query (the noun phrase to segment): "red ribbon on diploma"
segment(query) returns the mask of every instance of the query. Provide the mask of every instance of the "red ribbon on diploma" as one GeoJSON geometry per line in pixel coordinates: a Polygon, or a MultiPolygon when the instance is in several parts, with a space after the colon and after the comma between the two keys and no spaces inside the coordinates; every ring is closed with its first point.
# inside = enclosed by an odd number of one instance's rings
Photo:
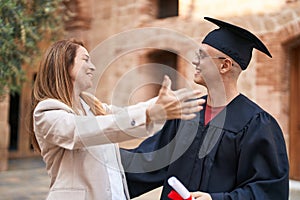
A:
{"type": "Polygon", "coordinates": [[[184,199],[174,190],[173,190],[168,194],[168,198],[170,198],[172,200],[192,200],[192,196],[191,195],[188,199],[184,199]]]}

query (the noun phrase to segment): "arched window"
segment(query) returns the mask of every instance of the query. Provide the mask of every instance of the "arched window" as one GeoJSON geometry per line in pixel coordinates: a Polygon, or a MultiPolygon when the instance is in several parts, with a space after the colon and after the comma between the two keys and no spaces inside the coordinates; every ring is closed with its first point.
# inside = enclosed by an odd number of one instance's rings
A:
{"type": "Polygon", "coordinates": [[[179,10],[179,1],[177,0],[159,0],[157,1],[158,9],[157,18],[162,19],[160,18],[165,18],[169,17],[178,16],[179,10]]]}

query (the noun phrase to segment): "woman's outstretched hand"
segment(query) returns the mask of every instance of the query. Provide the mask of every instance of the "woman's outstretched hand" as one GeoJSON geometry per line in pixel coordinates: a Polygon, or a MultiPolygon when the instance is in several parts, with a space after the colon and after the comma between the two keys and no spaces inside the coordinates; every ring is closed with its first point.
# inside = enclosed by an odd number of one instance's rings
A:
{"type": "Polygon", "coordinates": [[[200,97],[202,91],[198,90],[194,90],[182,89],[174,91],[171,90],[171,81],[169,77],[165,76],[163,81],[162,86],[159,92],[158,98],[155,104],[151,105],[147,110],[147,117],[152,121],[160,121],[172,119],[179,119],[188,120],[193,118],[197,115],[195,113],[203,109],[202,104],[206,101],[202,99],[196,99],[200,97]],[[191,99],[194,99],[196,100],[186,101],[191,99]]]}

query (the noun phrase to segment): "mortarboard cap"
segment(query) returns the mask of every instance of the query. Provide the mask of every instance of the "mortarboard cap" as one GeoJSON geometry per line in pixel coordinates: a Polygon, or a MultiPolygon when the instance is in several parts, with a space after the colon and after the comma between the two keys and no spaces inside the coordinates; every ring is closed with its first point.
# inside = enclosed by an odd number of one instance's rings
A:
{"type": "Polygon", "coordinates": [[[272,57],[270,53],[266,47],[255,35],[248,31],[242,28],[222,21],[208,17],[203,18],[215,24],[221,28],[210,31],[201,43],[207,44],[215,48],[229,56],[236,62],[241,66],[242,70],[246,69],[250,61],[252,56],[252,52],[253,48],[254,48],[264,53],[270,57],[272,57]]]}

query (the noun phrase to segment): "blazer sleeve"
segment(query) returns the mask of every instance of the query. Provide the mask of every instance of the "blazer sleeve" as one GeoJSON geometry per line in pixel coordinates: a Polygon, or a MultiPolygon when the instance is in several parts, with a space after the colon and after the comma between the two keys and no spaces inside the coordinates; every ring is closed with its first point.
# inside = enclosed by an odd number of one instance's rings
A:
{"type": "Polygon", "coordinates": [[[123,108],[118,108],[117,112],[111,112],[111,114],[100,116],[81,116],[75,115],[71,108],[59,101],[54,99],[48,99],[40,102],[36,107],[33,114],[34,122],[34,128],[37,138],[41,138],[51,143],[67,149],[75,149],[90,146],[109,143],[116,143],[136,138],[137,137],[145,137],[150,135],[155,131],[155,127],[146,127],[146,110],[149,104],[153,103],[154,100],[123,108]]]}

